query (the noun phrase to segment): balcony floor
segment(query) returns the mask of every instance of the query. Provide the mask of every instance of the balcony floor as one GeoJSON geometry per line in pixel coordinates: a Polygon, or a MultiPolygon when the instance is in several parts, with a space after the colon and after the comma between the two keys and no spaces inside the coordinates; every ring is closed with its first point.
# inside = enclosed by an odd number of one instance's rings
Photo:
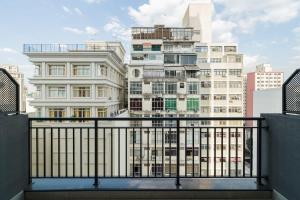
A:
{"type": "Polygon", "coordinates": [[[140,178],[115,178],[111,179],[105,178],[99,179],[99,186],[97,187],[93,186],[94,181],[93,179],[83,178],[85,179],[75,178],[65,178],[63,179],[33,179],[32,184],[27,189],[27,191],[48,191],[71,190],[83,190],[87,191],[104,190],[184,190],[242,190],[269,190],[269,188],[265,186],[257,186],[256,179],[252,178],[232,178],[228,179],[214,178],[205,179],[205,178],[200,179],[182,178],[180,187],[176,187],[174,178],[148,178],[144,179],[140,178]]]}

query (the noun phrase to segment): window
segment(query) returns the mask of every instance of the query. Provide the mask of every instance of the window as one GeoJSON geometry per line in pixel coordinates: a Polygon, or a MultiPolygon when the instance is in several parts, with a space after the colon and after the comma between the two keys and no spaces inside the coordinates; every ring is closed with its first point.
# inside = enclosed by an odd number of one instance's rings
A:
{"type": "Polygon", "coordinates": [[[222,52],[222,46],[211,46],[211,51],[214,52],[222,52]]]}
{"type": "Polygon", "coordinates": [[[102,86],[98,86],[97,89],[97,97],[99,98],[104,97],[108,97],[108,92],[109,94],[108,90],[109,92],[109,88],[102,86]]]}
{"type": "Polygon", "coordinates": [[[41,65],[35,65],[35,76],[41,76],[41,65]]]}
{"type": "Polygon", "coordinates": [[[201,107],[201,112],[204,113],[210,113],[210,111],[211,111],[209,106],[204,106],[206,107],[201,107]]]}
{"type": "Polygon", "coordinates": [[[195,111],[195,112],[199,110],[199,99],[197,98],[188,98],[187,101],[187,111],[195,111]]]}
{"type": "Polygon", "coordinates": [[[73,108],[73,117],[78,118],[86,118],[90,117],[91,111],[90,113],[90,108],[73,108]]]}
{"type": "Polygon", "coordinates": [[[74,86],[73,89],[73,97],[91,97],[91,90],[90,86],[74,86]]]}
{"type": "Polygon", "coordinates": [[[219,76],[226,76],[227,71],[225,70],[227,69],[215,69],[214,71],[214,75],[219,76]]]}
{"type": "Polygon", "coordinates": [[[180,88],[184,88],[184,83],[180,83],[180,88]]]}
{"type": "Polygon", "coordinates": [[[161,51],[161,45],[152,45],[152,46],[151,50],[154,51],[161,51]]]}
{"type": "Polygon", "coordinates": [[[40,108],[36,108],[35,116],[39,118],[42,117],[42,109],[40,108]]]}
{"type": "Polygon", "coordinates": [[[52,118],[61,118],[65,117],[65,109],[63,108],[50,108],[48,109],[49,115],[49,117],[52,118]]]}
{"type": "Polygon", "coordinates": [[[153,111],[158,110],[163,110],[163,104],[164,106],[163,102],[163,98],[152,98],[152,109],[153,111]]]}
{"type": "Polygon", "coordinates": [[[189,78],[196,78],[197,76],[198,71],[194,70],[187,70],[186,73],[186,77],[189,78]]]}
{"type": "Polygon", "coordinates": [[[242,113],[242,108],[240,107],[229,107],[229,113],[242,113]]]}
{"type": "Polygon", "coordinates": [[[177,98],[166,98],[165,101],[165,110],[170,111],[176,111],[177,109],[176,102],[177,104],[176,99],[177,98]]]}
{"type": "Polygon", "coordinates": [[[168,94],[176,94],[177,92],[177,83],[175,82],[166,82],[165,85],[165,93],[168,94]]]}
{"type": "Polygon", "coordinates": [[[164,92],[164,86],[162,82],[153,82],[152,85],[152,93],[155,94],[163,94],[164,92]]]}
{"type": "Polygon", "coordinates": [[[181,64],[184,65],[196,65],[197,57],[196,55],[182,55],[181,58],[181,64]]]}
{"type": "Polygon", "coordinates": [[[143,45],[133,45],[133,50],[136,51],[143,51],[143,45]]]}
{"type": "Polygon", "coordinates": [[[177,153],[176,150],[177,152],[176,147],[170,147],[172,148],[166,147],[165,150],[165,156],[176,156],[177,154],[177,153]]]}
{"type": "Polygon", "coordinates": [[[242,72],[242,70],[238,69],[229,69],[229,75],[232,76],[241,76],[242,72]]]}
{"type": "MultiPolygon", "coordinates": [[[[163,127],[163,120],[152,120],[152,126],[155,127],[163,127]]],[[[152,115],[152,118],[159,118],[164,116],[160,114],[154,114],[156,115],[152,115]]],[[[159,133],[157,132],[156,138],[160,137],[160,141],[161,141],[161,137],[162,133],[161,132],[159,133]]]]}
{"type": "Polygon", "coordinates": [[[222,61],[222,59],[220,58],[211,58],[210,61],[212,63],[221,63],[222,61]]]}
{"type": "Polygon", "coordinates": [[[201,83],[201,87],[204,88],[211,88],[211,81],[202,81],[201,83]]]}
{"type": "Polygon", "coordinates": [[[214,107],[214,113],[226,113],[226,107],[214,107]]]}
{"type": "Polygon", "coordinates": [[[133,71],[133,75],[136,79],[137,78],[140,76],[140,70],[138,69],[134,69],[133,71]]]}
{"type": "MultiPolygon", "coordinates": [[[[131,132],[130,135],[130,144],[140,144],[141,142],[141,137],[140,139],[141,134],[142,133],[137,130],[135,130],[131,132]]],[[[135,150],[135,155],[140,155],[140,152],[137,153],[135,150]]],[[[140,149],[137,150],[140,151],[140,149]]],[[[132,157],[132,154],[131,155],[132,157]]]]}
{"type": "Polygon", "coordinates": [[[201,100],[210,100],[210,95],[208,94],[202,94],[201,96],[201,100]]]}
{"type": "Polygon", "coordinates": [[[50,86],[52,87],[48,87],[48,97],[51,98],[65,98],[66,96],[66,88],[64,87],[56,87],[50,86]]]}
{"type": "Polygon", "coordinates": [[[190,82],[192,83],[188,83],[188,94],[198,94],[198,83],[196,82],[190,82]]]}
{"type": "Polygon", "coordinates": [[[165,77],[168,78],[172,78],[176,77],[176,71],[174,70],[166,70],[165,73],[165,77]]]}
{"type": "Polygon", "coordinates": [[[131,164],[130,165],[130,176],[140,176],[141,174],[141,165],[139,164],[133,164],[135,165],[131,164]]]}
{"type": "Polygon", "coordinates": [[[225,46],[224,49],[225,52],[236,52],[236,46],[225,46]]]}
{"type": "Polygon", "coordinates": [[[196,52],[208,52],[208,47],[206,46],[196,46],[195,48],[196,52]]]}
{"type": "Polygon", "coordinates": [[[229,87],[232,88],[241,88],[242,86],[242,82],[238,81],[232,81],[229,83],[229,87]]]}
{"type": "Polygon", "coordinates": [[[137,111],[141,111],[142,109],[142,99],[140,98],[131,98],[130,101],[130,110],[137,111]]]}
{"type": "Polygon", "coordinates": [[[97,116],[100,117],[104,118],[107,117],[107,108],[97,108],[97,116]]]}
{"type": "Polygon", "coordinates": [[[164,45],[164,50],[167,51],[172,51],[173,49],[173,45],[164,45]]]}
{"type": "Polygon", "coordinates": [[[214,88],[226,88],[227,87],[227,83],[224,81],[215,81],[214,84],[214,88]]]}
{"type": "MultiPolygon", "coordinates": [[[[194,147],[194,151],[193,153],[193,148],[191,147],[187,147],[186,150],[186,155],[189,156],[198,156],[199,152],[198,149],[199,151],[198,147],[194,147]]],[[[191,138],[189,142],[187,143],[192,144],[192,138],[190,137],[191,138]]],[[[196,137],[195,140],[197,141],[196,137]]]]}
{"type": "Polygon", "coordinates": [[[152,175],[155,176],[162,176],[163,174],[163,165],[161,164],[155,164],[157,165],[153,164],[151,166],[152,175]]]}
{"type": "Polygon", "coordinates": [[[48,70],[48,75],[51,76],[64,76],[65,74],[65,66],[63,65],[49,65],[48,70]]]}
{"type": "Polygon", "coordinates": [[[177,140],[177,136],[176,131],[168,131],[165,135],[165,143],[171,143],[176,144],[177,140]]]}
{"type": "Polygon", "coordinates": [[[39,85],[35,87],[37,88],[36,89],[35,98],[41,98],[41,86],[39,85]]]}
{"type": "Polygon", "coordinates": [[[231,101],[235,100],[236,101],[240,101],[242,99],[242,95],[238,94],[230,94],[229,97],[231,101]]]}
{"type": "Polygon", "coordinates": [[[108,67],[104,65],[100,65],[99,68],[100,66],[100,73],[97,74],[100,76],[106,77],[108,74],[108,67]]]}
{"type": "Polygon", "coordinates": [[[208,59],[206,58],[199,58],[197,59],[198,63],[208,63],[208,59]]]}
{"type": "Polygon", "coordinates": [[[164,54],[164,63],[167,64],[178,64],[179,62],[179,55],[171,54],[168,55],[167,53],[165,56],[164,54]]]}
{"type": "Polygon", "coordinates": [[[226,100],[226,94],[215,94],[214,96],[214,100],[226,100]]]}
{"type": "Polygon", "coordinates": [[[199,71],[199,75],[203,76],[207,76],[211,74],[211,70],[209,69],[200,69],[199,71]]]}
{"type": "Polygon", "coordinates": [[[73,76],[90,76],[91,72],[90,74],[90,66],[88,65],[74,65],[73,68],[73,76]]]}
{"type": "Polygon", "coordinates": [[[130,82],[130,94],[142,94],[142,82],[130,82]]]}

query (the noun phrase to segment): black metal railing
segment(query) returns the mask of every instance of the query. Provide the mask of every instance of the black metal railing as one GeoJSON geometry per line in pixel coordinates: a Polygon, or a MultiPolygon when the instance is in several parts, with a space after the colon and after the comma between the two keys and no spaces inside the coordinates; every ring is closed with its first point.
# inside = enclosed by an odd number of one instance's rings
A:
{"type": "Polygon", "coordinates": [[[15,112],[19,112],[20,110],[20,98],[19,93],[20,93],[19,89],[19,85],[17,82],[5,69],[1,68],[0,69],[0,112],[10,113],[15,112]]]}
{"type": "Polygon", "coordinates": [[[180,178],[257,178],[257,183],[261,185],[261,134],[263,118],[62,118],[29,118],[29,165],[29,179],[36,178],[94,178],[96,186],[100,178],[176,178],[176,185],[180,185],[180,178]],[[245,123],[249,121],[253,123],[245,123]]]}
{"type": "Polygon", "coordinates": [[[285,114],[289,113],[294,114],[300,114],[300,69],[297,69],[284,83],[282,89],[282,113],[285,114]]]}

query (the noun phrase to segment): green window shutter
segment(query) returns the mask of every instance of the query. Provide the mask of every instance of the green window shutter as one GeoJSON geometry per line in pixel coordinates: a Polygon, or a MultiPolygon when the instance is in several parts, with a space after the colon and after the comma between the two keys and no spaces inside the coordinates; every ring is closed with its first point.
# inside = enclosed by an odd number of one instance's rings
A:
{"type": "Polygon", "coordinates": [[[161,51],[161,45],[152,45],[152,51],[161,51]]]}
{"type": "Polygon", "coordinates": [[[188,98],[187,103],[187,111],[198,111],[199,109],[199,99],[197,98],[188,98]]]}
{"type": "Polygon", "coordinates": [[[170,99],[166,99],[165,104],[165,110],[176,111],[176,98],[168,98],[170,99]]]}

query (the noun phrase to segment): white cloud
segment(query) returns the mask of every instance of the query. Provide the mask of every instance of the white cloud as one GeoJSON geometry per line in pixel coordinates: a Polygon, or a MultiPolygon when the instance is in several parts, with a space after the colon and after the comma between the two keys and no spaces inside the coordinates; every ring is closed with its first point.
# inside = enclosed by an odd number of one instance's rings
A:
{"type": "Polygon", "coordinates": [[[212,26],[213,30],[213,37],[216,42],[236,42],[237,40],[237,39],[233,34],[233,30],[238,26],[234,22],[221,20],[222,19],[218,19],[214,21],[213,22],[212,26]]]}
{"type": "Polygon", "coordinates": [[[72,14],[73,13],[70,8],[66,7],[67,6],[62,6],[62,8],[64,11],[65,12],[69,14],[72,14]]]}
{"type": "Polygon", "coordinates": [[[299,27],[295,27],[293,30],[294,33],[300,33],[300,25],[299,27]]]}
{"type": "Polygon", "coordinates": [[[11,48],[0,48],[0,52],[3,53],[8,53],[19,54],[21,53],[16,50],[11,48]]]}
{"type": "Polygon", "coordinates": [[[93,4],[95,3],[98,4],[106,0],[84,0],[86,3],[93,4]]]}
{"type": "Polygon", "coordinates": [[[84,34],[89,35],[94,35],[98,34],[99,30],[96,28],[89,26],[85,27],[84,29],[80,29],[71,27],[64,27],[63,30],[69,32],[80,35],[84,34]]]}
{"type": "Polygon", "coordinates": [[[78,8],[74,8],[74,12],[81,16],[83,15],[83,12],[78,8]]]}
{"type": "Polygon", "coordinates": [[[262,63],[268,63],[268,61],[267,57],[259,55],[252,55],[244,54],[244,68],[245,72],[249,72],[254,70],[256,65],[258,65],[262,63]]]}
{"type": "Polygon", "coordinates": [[[123,41],[129,41],[130,39],[131,31],[130,33],[130,28],[129,28],[122,24],[118,18],[116,17],[112,17],[109,21],[104,27],[104,29],[106,32],[110,32],[114,38],[123,41]]]}

